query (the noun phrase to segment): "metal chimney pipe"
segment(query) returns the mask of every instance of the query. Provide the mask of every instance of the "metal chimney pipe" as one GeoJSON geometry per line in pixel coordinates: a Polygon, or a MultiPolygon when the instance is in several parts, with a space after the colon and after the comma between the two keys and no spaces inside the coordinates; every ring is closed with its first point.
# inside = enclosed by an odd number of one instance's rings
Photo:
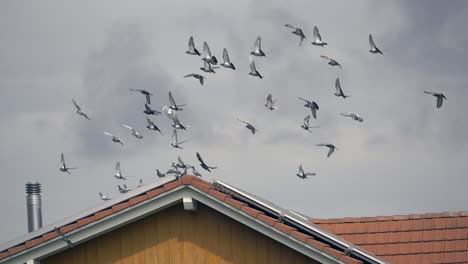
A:
{"type": "Polygon", "coordinates": [[[42,222],[41,199],[41,184],[38,182],[26,182],[27,203],[27,207],[28,229],[28,233],[38,229],[42,227],[42,222]]]}

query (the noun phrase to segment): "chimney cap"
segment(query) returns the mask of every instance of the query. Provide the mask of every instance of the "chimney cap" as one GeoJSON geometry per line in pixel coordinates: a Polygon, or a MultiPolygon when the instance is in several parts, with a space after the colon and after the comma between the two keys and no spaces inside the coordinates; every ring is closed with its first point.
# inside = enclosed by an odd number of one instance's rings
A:
{"type": "Polygon", "coordinates": [[[30,182],[26,183],[26,193],[29,194],[40,194],[41,192],[41,184],[38,182],[30,182]]]}

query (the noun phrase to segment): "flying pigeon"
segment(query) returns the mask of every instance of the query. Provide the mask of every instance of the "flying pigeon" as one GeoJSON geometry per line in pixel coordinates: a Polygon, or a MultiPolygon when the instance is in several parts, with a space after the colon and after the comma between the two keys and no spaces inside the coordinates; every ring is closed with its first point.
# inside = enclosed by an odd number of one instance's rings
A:
{"type": "Polygon", "coordinates": [[[132,131],[132,135],[137,138],[140,139],[144,138],[143,137],[141,134],[131,127],[127,125],[123,124],[122,125],[132,131]]]}
{"type": "Polygon", "coordinates": [[[312,115],[314,118],[315,120],[316,118],[316,111],[319,110],[319,107],[317,103],[312,101],[309,101],[300,97],[297,97],[301,100],[305,101],[307,103],[303,106],[311,109],[312,115]]]}
{"type": "Polygon", "coordinates": [[[267,97],[265,107],[271,111],[278,109],[279,108],[273,105],[275,104],[277,100],[272,101],[272,96],[270,93],[267,97]]]}
{"type": "Polygon", "coordinates": [[[156,169],[156,173],[159,178],[162,178],[166,176],[167,175],[159,171],[159,169],[156,169]]]}
{"type": "Polygon", "coordinates": [[[188,164],[184,163],[182,159],[181,159],[179,155],[178,159],[178,163],[176,163],[176,167],[183,169],[188,167],[192,167],[188,164]]]}
{"type": "Polygon", "coordinates": [[[302,167],[302,163],[299,167],[299,172],[296,174],[299,178],[304,179],[308,179],[307,176],[315,176],[316,174],[317,173],[305,172],[304,171],[302,167]]]}
{"type": "Polygon", "coordinates": [[[188,47],[189,45],[189,50],[185,52],[188,54],[191,55],[196,55],[200,56],[201,55],[199,51],[195,48],[193,37],[192,35],[189,40],[188,47]]]}
{"type": "Polygon", "coordinates": [[[261,37],[258,37],[255,42],[254,49],[250,54],[254,55],[255,56],[261,56],[265,57],[266,56],[264,52],[262,51],[261,46],[261,37]]]}
{"type": "Polygon", "coordinates": [[[303,128],[305,130],[310,131],[308,132],[312,133],[311,128],[319,128],[319,126],[313,127],[309,125],[310,117],[310,115],[309,115],[304,118],[304,122],[302,126],[301,124],[301,128],[303,128]]]}
{"type": "Polygon", "coordinates": [[[139,92],[144,95],[146,96],[146,100],[147,104],[151,104],[151,100],[150,96],[154,95],[148,92],[148,91],[141,89],[129,89],[130,91],[134,91],[139,92]]]}
{"type": "Polygon", "coordinates": [[[223,50],[223,63],[220,65],[226,68],[229,68],[234,70],[236,69],[233,63],[232,64],[228,55],[227,49],[225,47],[223,50]]]}
{"type": "Polygon", "coordinates": [[[369,51],[369,52],[374,54],[379,53],[383,55],[382,51],[378,48],[377,47],[374,42],[373,38],[371,34],[369,34],[369,42],[371,47],[369,51]]]}
{"type": "Polygon", "coordinates": [[[184,109],[182,108],[181,107],[186,105],[187,104],[178,105],[176,104],[172,94],[173,93],[169,92],[169,96],[170,108],[171,109],[175,111],[181,111],[184,109]]]}
{"type": "Polygon", "coordinates": [[[249,60],[251,72],[250,70],[249,75],[254,76],[256,76],[260,78],[261,79],[264,77],[257,71],[254,60],[251,56],[249,56],[249,60]]]}
{"type": "Polygon", "coordinates": [[[145,104],[145,110],[143,112],[148,115],[157,115],[161,114],[161,112],[151,109],[149,105],[148,107],[148,104],[145,104]]]}
{"type": "Polygon", "coordinates": [[[255,134],[258,130],[252,125],[249,123],[238,118],[237,119],[237,120],[245,124],[246,124],[246,128],[247,128],[251,131],[254,136],[255,134]]]}
{"type": "Polygon", "coordinates": [[[174,120],[177,116],[174,110],[167,106],[163,106],[162,111],[166,114],[169,119],[174,120]]]}
{"type": "Polygon", "coordinates": [[[204,56],[202,60],[203,60],[214,65],[216,65],[218,62],[215,56],[212,56],[208,45],[205,41],[204,44],[204,56]]]}
{"type": "Polygon", "coordinates": [[[444,94],[440,93],[436,93],[425,91],[423,91],[427,94],[430,94],[436,97],[437,99],[437,108],[440,108],[441,107],[443,103],[443,99],[447,100],[447,99],[444,94]]]}
{"type": "Polygon", "coordinates": [[[171,126],[174,127],[176,129],[188,130],[186,129],[190,126],[185,126],[181,124],[177,116],[174,116],[173,120],[174,124],[171,126]]]}
{"type": "Polygon", "coordinates": [[[200,165],[202,168],[209,172],[211,172],[211,169],[217,169],[217,167],[212,167],[207,165],[203,160],[200,154],[197,152],[196,154],[197,158],[201,164],[200,165]]]}
{"type": "Polygon", "coordinates": [[[99,193],[100,197],[103,201],[107,201],[112,199],[112,197],[104,195],[100,192],[99,193]]]}
{"type": "Polygon", "coordinates": [[[77,114],[82,116],[89,120],[91,120],[91,118],[89,118],[87,114],[83,112],[81,108],[72,97],[72,101],[75,106],[77,110],[76,112],[77,114]]]}
{"type": "Polygon", "coordinates": [[[173,142],[171,144],[174,148],[183,149],[180,145],[190,140],[185,140],[181,142],[178,141],[177,130],[178,129],[174,129],[173,132],[172,136],[173,138],[173,142]]]}
{"type": "Polygon", "coordinates": [[[350,112],[346,112],[348,113],[342,113],[340,114],[346,117],[350,117],[354,120],[356,121],[363,122],[363,118],[362,118],[358,115],[356,113],[350,112]]]}
{"type": "Polygon", "coordinates": [[[122,180],[126,180],[126,176],[123,175],[120,165],[120,162],[118,161],[115,168],[116,172],[114,176],[117,179],[122,180]]]}
{"type": "Polygon", "coordinates": [[[120,143],[123,147],[124,143],[124,142],[120,140],[120,139],[113,135],[107,132],[104,132],[104,134],[109,136],[112,137],[112,141],[116,143],[120,143]]]}
{"type": "Polygon", "coordinates": [[[333,153],[335,149],[338,150],[338,148],[337,148],[332,144],[325,144],[321,143],[323,144],[317,144],[317,146],[324,146],[329,148],[329,153],[328,151],[327,157],[330,157],[332,153],[333,153]]]}
{"type": "Polygon", "coordinates": [[[289,24],[285,24],[286,27],[294,29],[294,31],[292,31],[292,33],[300,37],[300,46],[301,46],[303,41],[306,37],[303,32],[301,28],[297,28],[289,24]]]}
{"type": "Polygon", "coordinates": [[[148,125],[146,127],[150,130],[158,131],[162,136],[163,134],[159,128],[155,125],[153,121],[151,121],[148,117],[147,119],[148,125]]]}
{"type": "Polygon", "coordinates": [[[328,44],[326,42],[322,42],[322,39],[318,29],[317,26],[314,26],[313,37],[313,42],[310,44],[323,47],[328,44]]]}
{"type": "Polygon", "coordinates": [[[341,64],[339,63],[335,60],[329,57],[324,55],[320,55],[321,58],[328,60],[328,64],[332,66],[339,66],[339,68],[342,68],[341,64]]]}
{"type": "Polygon", "coordinates": [[[339,78],[337,78],[335,82],[335,86],[336,90],[335,96],[342,97],[345,99],[348,97],[351,97],[351,95],[345,95],[343,92],[341,87],[339,78]]]}
{"type": "Polygon", "coordinates": [[[122,187],[119,185],[118,184],[118,189],[120,193],[126,193],[132,189],[129,189],[124,183],[124,187],[122,187]]]}
{"type": "Polygon", "coordinates": [[[73,169],[77,169],[77,167],[67,167],[65,161],[63,153],[61,155],[61,167],[59,169],[60,171],[69,173],[70,174],[71,174],[69,170],[73,169]]]}
{"type": "Polygon", "coordinates": [[[194,166],[192,166],[191,169],[192,169],[192,173],[196,176],[198,177],[202,177],[202,175],[196,170],[194,166]]]}
{"type": "Polygon", "coordinates": [[[172,167],[165,173],[168,174],[177,174],[178,173],[178,169],[173,167],[172,167]]]}
{"type": "Polygon", "coordinates": [[[190,74],[188,74],[184,76],[185,78],[194,77],[194,78],[199,80],[200,84],[203,85],[204,83],[204,79],[205,79],[207,78],[203,76],[198,74],[192,73],[190,74]]]}
{"type": "Polygon", "coordinates": [[[204,63],[203,67],[200,68],[201,70],[208,73],[212,73],[214,74],[217,73],[213,70],[216,68],[220,68],[218,67],[212,67],[210,62],[204,61],[202,62],[204,63]]]}

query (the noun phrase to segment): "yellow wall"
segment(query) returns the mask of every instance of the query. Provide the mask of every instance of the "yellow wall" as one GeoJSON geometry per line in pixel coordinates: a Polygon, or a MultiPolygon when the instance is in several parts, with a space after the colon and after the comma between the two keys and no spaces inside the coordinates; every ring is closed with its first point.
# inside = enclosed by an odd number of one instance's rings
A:
{"type": "Polygon", "coordinates": [[[40,264],[87,264],[116,263],[120,264],[163,263],[235,263],[246,264],[253,263],[257,264],[292,263],[319,263],[273,240],[206,206],[199,204],[199,209],[195,212],[184,211],[182,203],[172,207],[105,234],[42,260],[40,264]]]}

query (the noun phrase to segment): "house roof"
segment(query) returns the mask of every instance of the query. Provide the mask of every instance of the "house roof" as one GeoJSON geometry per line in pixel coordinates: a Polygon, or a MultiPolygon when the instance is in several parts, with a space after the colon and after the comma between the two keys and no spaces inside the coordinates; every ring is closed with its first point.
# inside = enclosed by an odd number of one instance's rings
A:
{"type": "MultiPolygon", "coordinates": [[[[18,255],[35,252],[30,254],[36,258],[62,250],[68,246],[61,239],[60,234],[53,229],[57,227],[63,235],[82,240],[84,235],[79,236],[78,232],[87,229],[91,229],[105,220],[115,220],[124,213],[136,207],[146,205],[154,210],[155,206],[148,203],[164,199],[164,195],[173,193],[186,187],[204,195],[195,197],[197,199],[209,198],[236,211],[237,215],[244,215],[250,219],[265,226],[291,241],[305,248],[323,258],[329,262],[354,264],[365,263],[385,263],[374,256],[378,262],[357,258],[329,243],[291,226],[258,207],[249,203],[237,196],[224,192],[214,184],[205,181],[194,176],[186,175],[176,179],[148,186],[130,192],[118,199],[109,201],[100,205],[94,210],[90,210],[36,231],[0,247],[0,263],[13,259],[18,255]],[[53,250],[46,251],[42,250],[40,254],[37,248],[43,248],[44,244],[50,243],[60,241],[60,247],[54,244],[53,250]]],[[[101,233],[92,233],[96,236],[101,233]]],[[[145,216],[140,212],[140,217],[145,216]]],[[[351,245],[353,249],[358,247],[351,245]]],[[[115,229],[117,224],[113,223],[115,229]]],[[[137,213],[131,216],[136,217],[137,213]]]]}
{"type": "Polygon", "coordinates": [[[312,218],[310,221],[363,248],[374,253],[380,257],[392,263],[410,263],[414,264],[423,263],[468,263],[468,211],[463,212],[428,214],[420,214],[387,216],[352,218],[322,219],[312,218]]]}

